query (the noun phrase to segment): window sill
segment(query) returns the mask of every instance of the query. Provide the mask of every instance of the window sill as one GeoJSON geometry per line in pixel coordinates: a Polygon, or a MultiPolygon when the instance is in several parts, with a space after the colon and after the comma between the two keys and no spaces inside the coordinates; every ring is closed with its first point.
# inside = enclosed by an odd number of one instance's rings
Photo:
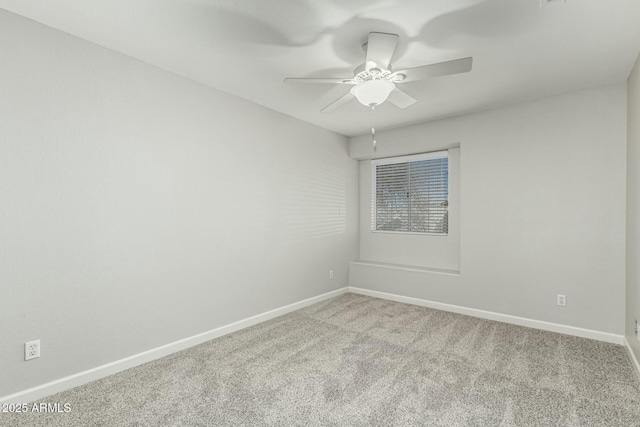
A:
{"type": "Polygon", "coordinates": [[[410,235],[434,236],[447,237],[449,233],[432,233],[410,232],[395,231],[377,230],[370,230],[371,233],[391,234],[410,235]]]}

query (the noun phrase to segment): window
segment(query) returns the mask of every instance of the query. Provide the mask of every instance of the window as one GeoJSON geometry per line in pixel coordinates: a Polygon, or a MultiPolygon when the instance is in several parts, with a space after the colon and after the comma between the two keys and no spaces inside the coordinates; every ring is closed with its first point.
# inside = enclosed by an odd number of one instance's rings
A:
{"type": "Polygon", "coordinates": [[[432,153],[376,160],[372,160],[372,231],[400,232],[434,234],[448,234],[448,151],[441,151],[432,153]]]}

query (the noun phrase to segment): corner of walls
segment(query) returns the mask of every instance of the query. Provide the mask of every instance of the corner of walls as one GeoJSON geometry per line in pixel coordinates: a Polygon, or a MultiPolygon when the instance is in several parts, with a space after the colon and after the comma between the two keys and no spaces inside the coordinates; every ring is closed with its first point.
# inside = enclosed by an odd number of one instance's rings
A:
{"type": "Polygon", "coordinates": [[[627,150],[626,181],[626,272],[625,279],[626,283],[625,306],[625,336],[628,348],[632,355],[637,368],[637,362],[640,358],[640,342],[635,330],[635,319],[640,320],[640,265],[638,261],[640,257],[640,55],[639,55],[627,81],[627,150]]]}

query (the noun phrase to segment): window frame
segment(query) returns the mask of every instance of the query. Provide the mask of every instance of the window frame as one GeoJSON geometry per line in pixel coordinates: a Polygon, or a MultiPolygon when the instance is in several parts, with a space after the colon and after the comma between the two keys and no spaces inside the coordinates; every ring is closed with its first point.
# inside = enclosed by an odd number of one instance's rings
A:
{"type": "MultiPolygon", "coordinates": [[[[450,165],[449,149],[403,156],[374,159],[371,160],[371,217],[370,232],[374,233],[412,235],[431,236],[443,236],[445,237],[449,235],[449,226],[446,233],[436,233],[409,231],[380,230],[376,230],[377,201],[377,170],[376,166],[383,165],[405,163],[420,161],[438,158],[447,158],[447,164],[450,165]]],[[[449,213],[451,208],[449,193],[447,193],[447,213],[449,213]]],[[[450,181],[449,167],[447,167],[447,187],[449,187],[450,181]]]]}

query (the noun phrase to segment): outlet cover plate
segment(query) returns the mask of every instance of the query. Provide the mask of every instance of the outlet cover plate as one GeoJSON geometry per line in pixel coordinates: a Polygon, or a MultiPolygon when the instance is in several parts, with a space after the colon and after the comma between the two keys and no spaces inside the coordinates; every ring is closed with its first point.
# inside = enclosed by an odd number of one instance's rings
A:
{"type": "Polygon", "coordinates": [[[557,294],[557,305],[563,307],[567,306],[566,305],[566,295],[557,294]]]}
{"type": "Polygon", "coordinates": [[[40,340],[33,340],[35,341],[26,342],[25,345],[25,361],[37,358],[41,357],[40,356],[40,340]]]}

